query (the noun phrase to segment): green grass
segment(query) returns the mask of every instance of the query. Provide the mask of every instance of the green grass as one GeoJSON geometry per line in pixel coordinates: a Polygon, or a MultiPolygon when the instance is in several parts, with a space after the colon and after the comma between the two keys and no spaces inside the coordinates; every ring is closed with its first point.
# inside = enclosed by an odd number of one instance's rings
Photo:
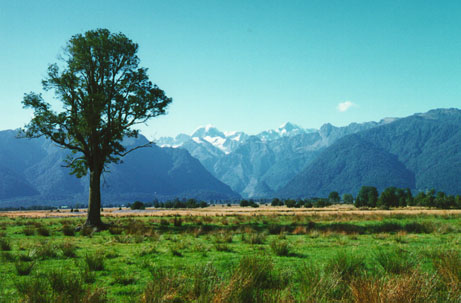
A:
{"type": "Polygon", "coordinates": [[[401,215],[382,218],[378,216],[330,216],[314,217],[274,215],[234,216],[211,216],[103,218],[114,225],[110,230],[99,232],[87,229],[75,233],[75,227],[83,223],[83,218],[57,218],[41,219],[0,217],[0,302],[68,302],[333,302],[359,302],[368,295],[396,302],[407,299],[408,292],[414,291],[414,302],[454,302],[461,299],[461,217],[457,215],[442,216],[428,215],[401,215]]]}

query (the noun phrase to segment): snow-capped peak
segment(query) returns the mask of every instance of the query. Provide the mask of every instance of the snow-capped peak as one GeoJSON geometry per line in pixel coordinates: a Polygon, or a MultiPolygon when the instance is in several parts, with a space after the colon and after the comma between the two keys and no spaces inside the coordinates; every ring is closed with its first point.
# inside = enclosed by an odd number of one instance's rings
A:
{"type": "Polygon", "coordinates": [[[198,137],[202,138],[206,136],[215,137],[219,137],[224,138],[226,137],[224,133],[218,130],[217,128],[210,124],[198,128],[193,132],[192,137],[198,137]]]}

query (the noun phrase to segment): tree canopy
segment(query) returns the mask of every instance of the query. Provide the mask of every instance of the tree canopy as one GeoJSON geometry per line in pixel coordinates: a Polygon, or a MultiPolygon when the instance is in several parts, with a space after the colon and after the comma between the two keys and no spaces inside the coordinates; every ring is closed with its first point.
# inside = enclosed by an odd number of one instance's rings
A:
{"type": "Polygon", "coordinates": [[[128,150],[121,144],[124,138],[138,136],[139,131],[133,127],[152,118],[166,113],[166,108],[173,101],[164,92],[149,80],[146,68],[139,67],[138,45],[121,33],[112,33],[106,29],[98,29],[75,35],[68,41],[59,64],[49,65],[47,77],[42,81],[44,91],[52,90],[62,103],[63,110],[59,112],[54,111],[49,103],[44,100],[41,94],[33,92],[24,95],[23,106],[34,110],[34,116],[22,133],[27,137],[36,137],[45,136],[63,148],[73,151],[66,161],[72,172],[79,178],[90,172],[90,186],[89,209],[87,225],[100,225],[100,177],[107,164],[120,161],[121,157],[138,147],[128,150]]]}

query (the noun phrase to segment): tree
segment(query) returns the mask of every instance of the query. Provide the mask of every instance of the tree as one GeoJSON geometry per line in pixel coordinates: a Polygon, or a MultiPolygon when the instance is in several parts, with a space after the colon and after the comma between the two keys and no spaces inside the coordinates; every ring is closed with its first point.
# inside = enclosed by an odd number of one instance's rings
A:
{"type": "Polygon", "coordinates": [[[378,204],[382,207],[388,209],[391,207],[395,207],[399,206],[399,197],[398,193],[399,193],[398,189],[395,187],[387,187],[381,194],[379,198],[378,204]]]}
{"type": "Polygon", "coordinates": [[[354,200],[353,196],[351,195],[353,194],[345,193],[347,194],[343,194],[343,200],[345,204],[353,204],[354,200]]]}
{"type": "Polygon", "coordinates": [[[369,186],[362,186],[361,190],[360,190],[356,199],[356,204],[355,202],[356,207],[368,206],[369,207],[376,207],[376,203],[378,199],[378,192],[376,188],[377,187],[369,186]]]}
{"type": "Polygon", "coordinates": [[[332,203],[339,203],[340,201],[340,196],[338,192],[334,191],[332,191],[329,195],[328,200],[332,203]]]}
{"type": "Polygon", "coordinates": [[[112,33],[105,29],[97,29],[73,36],[66,45],[61,61],[61,65],[53,64],[49,66],[47,76],[42,83],[44,90],[53,90],[62,104],[63,111],[58,113],[38,94],[32,92],[24,95],[23,106],[34,110],[34,117],[21,133],[26,137],[32,138],[46,136],[59,146],[72,151],[66,161],[67,165],[78,178],[89,173],[89,191],[88,214],[85,225],[99,227],[103,226],[100,216],[101,199],[100,186],[101,175],[109,163],[118,163],[123,156],[141,146],[128,150],[122,144],[122,140],[127,137],[138,137],[138,130],[132,128],[154,117],[164,114],[172,99],[167,97],[164,92],[149,80],[146,68],[139,67],[139,59],[137,55],[138,45],[121,33],[112,33]]]}

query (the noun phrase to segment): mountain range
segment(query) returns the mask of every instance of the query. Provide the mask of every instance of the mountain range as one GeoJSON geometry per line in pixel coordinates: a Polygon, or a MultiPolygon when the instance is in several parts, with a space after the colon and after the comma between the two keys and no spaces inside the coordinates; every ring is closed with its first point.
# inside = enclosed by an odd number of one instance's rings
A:
{"type": "Polygon", "coordinates": [[[450,194],[461,194],[461,111],[457,109],[436,109],[423,114],[417,114],[404,118],[344,137],[325,149],[285,186],[278,191],[277,195],[283,197],[325,196],[332,191],[356,194],[362,185],[371,185],[377,187],[381,191],[387,187],[392,186],[403,188],[408,188],[414,191],[423,191],[434,189],[450,194]]]}
{"type": "MultiPolygon", "coordinates": [[[[210,200],[229,200],[241,198],[279,198],[324,197],[333,191],[356,194],[363,185],[375,186],[381,191],[389,186],[408,188],[415,192],[433,188],[451,194],[461,194],[461,109],[437,109],[403,118],[387,118],[377,122],[355,123],[342,127],[336,127],[328,123],[317,129],[306,129],[288,122],[278,128],[252,135],[242,132],[226,132],[209,125],[196,129],[191,135],[181,134],[173,138],[165,137],[159,138],[154,146],[136,151],[125,157],[122,164],[108,166],[109,173],[104,174],[102,193],[104,203],[124,203],[136,200],[150,201],[154,198],[165,199],[180,197],[192,197],[210,200]]],[[[42,138],[30,140],[16,138],[17,131],[0,131],[0,206],[77,202],[85,203],[88,195],[88,182],[86,178],[78,179],[70,175],[68,169],[62,166],[68,152],[42,138]]],[[[133,146],[145,144],[148,139],[141,137],[124,141],[125,146],[133,146]]]]}
{"type": "Polygon", "coordinates": [[[265,131],[255,135],[249,135],[243,132],[222,132],[210,125],[199,128],[190,135],[180,134],[176,138],[167,137],[160,138],[155,142],[160,146],[166,146],[186,149],[195,157],[217,178],[228,185],[235,191],[245,197],[254,198],[271,197],[294,177],[323,150],[342,137],[388,123],[394,119],[386,119],[379,122],[353,123],[345,127],[336,127],[330,124],[325,124],[319,129],[305,129],[291,123],[287,123],[274,130],[265,131]]]}
{"type": "Polygon", "coordinates": [[[450,193],[461,193],[461,186],[457,177],[461,172],[460,162],[461,154],[459,135],[461,111],[457,109],[437,109],[421,114],[416,114],[403,118],[385,118],[378,122],[354,123],[344,127],[336,127],[328,123],[317,129],[305,129],[289,122],[276,129],[265,131],[255,135],[249,135],[243,132],[223,132],[209,125],[199,128],[190,135],[181,134],[174,138],[161,138],[156,141],[159,145],[186,149],[195,157],[216,177],[244,197],[250,198],[326,196],[332,191],[356,194],[362,185],[374,185],[381,190],[389,186],[407,187],[415,191],[421,191],[433,188],[450,193]]]}
{"type": "MultiPolygon", "coordinates": [[[[193,158],[185,149],[163,148],[153,145],[152,147],[139,149],[127,155],[121,164],[109,165],[108,172],[103,175],[102,184],[102,198],[103,204],[114,204],[132,202],[136,200],[151,201],[155,198],[162,199],[177,198],[193,198],[210,200],[223,199],[236,199],[240,196],[210,174],[197,159],[193,158]]],[[[0,131],[0,207],[16,206],[73,204],[77,203],[86,204],[88,197],[88,177],[79,179],[69,174],[70,170],[63,165],[68,152],[58,147],[50,141],[42,138],[36,139],[17,139],[17,131],[0,131]]],[[[124,144],[128,147],[146,144],[149,140],[141,136],[136,139],[125,140],[124,144]]]]}

